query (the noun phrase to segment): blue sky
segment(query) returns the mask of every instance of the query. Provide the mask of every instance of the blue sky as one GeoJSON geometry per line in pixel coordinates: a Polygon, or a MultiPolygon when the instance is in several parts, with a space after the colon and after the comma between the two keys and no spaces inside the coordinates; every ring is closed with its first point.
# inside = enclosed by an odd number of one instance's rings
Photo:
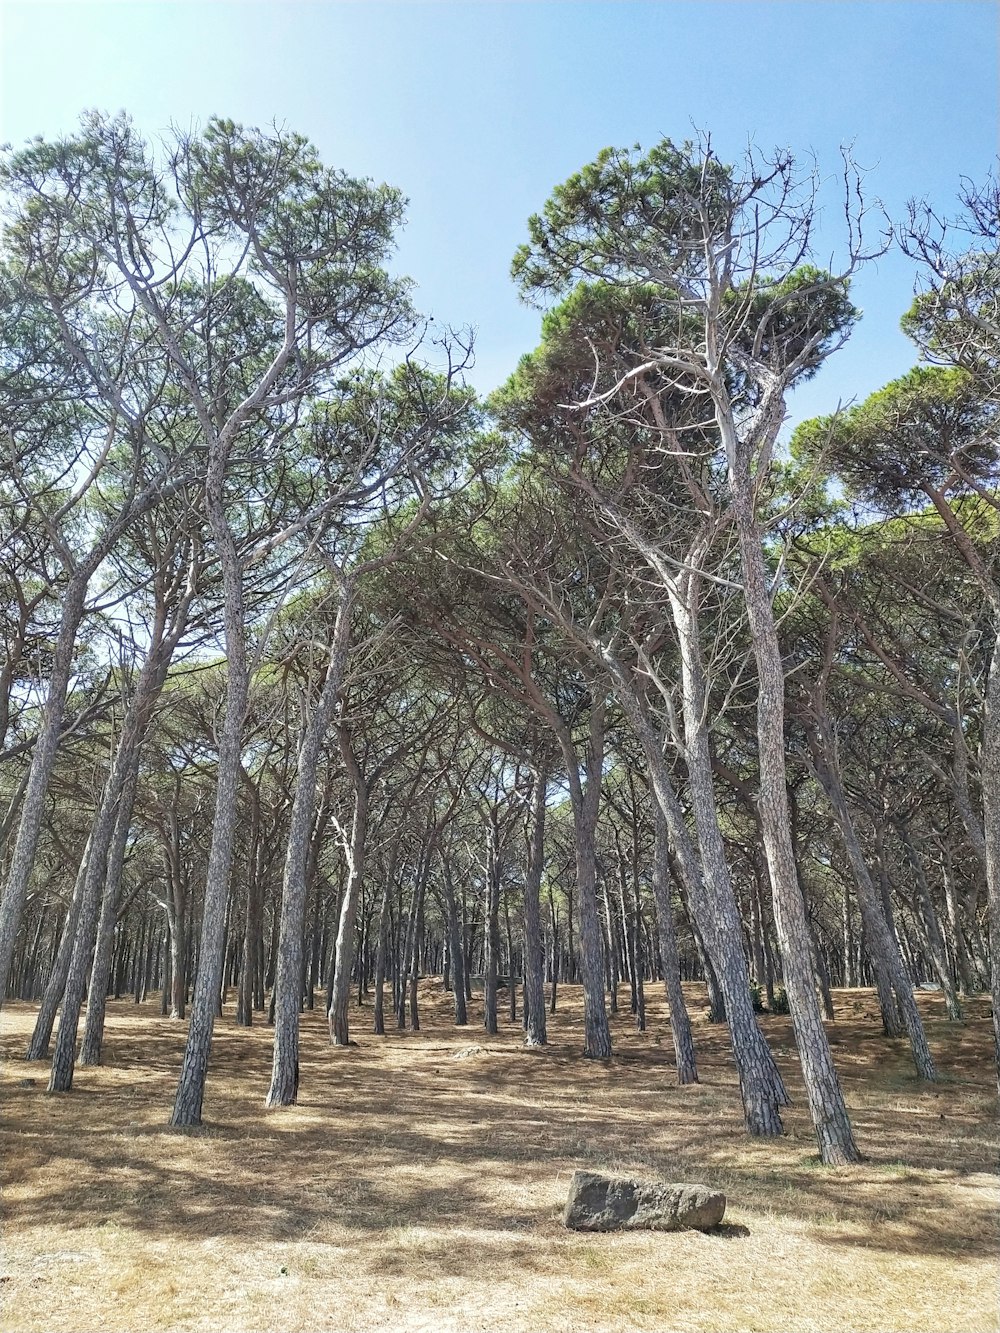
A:
{"type": "MultiPolygon", "coordinates": [[[[476,385],[485,390],[502,381],[537,337],[539,314],[521,305],[507,274],[512,254],[552,187],[606,146],[684,137],[695,127],[709,130],[723,155],[736,154],[748,139],[816,155],[822,174],[835,175],[841,143],[853,141],[858,162],[870,168],[868,187],[897,218],[914,194],[950,208],[962,174],[981,180],[998,152],[998,6],[991,0],[676,0],[666,3],[500,3],[378,3],[179,2],[56,3],[4,0],[0,7],[0,138],[9,142],[71,130],[82,108],[125,109],[149,132],[222,114],[250,123],[282,122],[313,137],[328,163],[399,186],[411,200],[397,264],[418,283],[417,304],[438,321],[476,326],[476,385]]],[[[900,255],[889,255],[858,279],[854,293],[866,316],[851,341],[790,404],[795,420],[867,393],[911,366],[915,353],[897,327],[912,292],[913,270],[900,255]]],[[[833,185],[821,243],[828,252],[840,243],[833,185]]]]}

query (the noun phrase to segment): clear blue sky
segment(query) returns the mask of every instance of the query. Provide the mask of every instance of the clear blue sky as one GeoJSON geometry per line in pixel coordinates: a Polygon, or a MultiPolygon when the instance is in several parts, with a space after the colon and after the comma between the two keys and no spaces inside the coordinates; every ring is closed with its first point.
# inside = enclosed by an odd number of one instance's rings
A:
{"type": "MultiPolygon", "coordinates": [[[[71,130],[82,108],[125,109],[148,132],[222,113],[251,124],[278,120],[313,137],[329,163],[400,186],[411,201],[397,262],[418,284],[418,303],[439,321],[476,326],[478,362],[472,378],[484,390],[500,382],[537,338],[538,314],[521,306],[507,275],[511,256],[552,187],[606,146],[684,137],[694,126],[710,130],[722,154],[738,152],[748,139],[814,153],[824,174],[838,170],[838,145],[853,140],[858,161],[871,168],[868,187],[899,217],[909,196],[926,195],[947,209],[964,174],[981,180],[998,151],[998,6],[991,0],[674,0],[664,3],[378,3],[181,2],[55,3],[6,0],[0,5],[0,138],[9,142],[71,130]]],[[[796,419],[870,391],[911,366],[915,354],[896,326],[912,294],[913,270],[898,254],[883,259],[855,285],[866,318],[850,343],[791,404],[796,419]]],[[[821,238],[831,248],[838,239],[833,226],[821,238]]]]}

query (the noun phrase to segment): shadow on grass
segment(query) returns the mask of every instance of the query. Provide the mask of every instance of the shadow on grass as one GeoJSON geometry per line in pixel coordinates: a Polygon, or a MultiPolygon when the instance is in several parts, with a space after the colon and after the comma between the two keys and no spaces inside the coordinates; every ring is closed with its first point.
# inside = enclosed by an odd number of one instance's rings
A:
{"type": "MultiPolygon", "coordinates": [[[[880,1038],[869,1006],[831,1028],[853,1120],[867,1162],[846,1172],[819,1165],[785,1019],[764,1019],[796,1103],[787,1113],[785,1138],[753,1141],[743,1133],[738,1094],[723,1027],[695,1022],[702,1083],[676,1086],[662,1003],[651,1002],[651,1032],[636,1034],[621,1013],[615,1021],[616,1057],[600,1064],[578,1058],[577,995],[551,1023],[552,1045],[527,1051],[514,1024],[495,1037],[451,1025],[446,999],[427,985],[421,1034],[365,1035],[365,1011],[353,1015],[359,1047],[331,1050],[320,1012],[303,1015],[300,1103],[271,1113],[262,1104],[270,1072],[270,1031],[218,1025],[201,1129],[173,1131],[166,1124],[183,1049],[184,1028],[127,1004],[111,1005],[104,1067],[78,1070],[73,1093],[54,1097],[17,1081],[24,1063],[13,1059],[4,1071],[3,1126],[7,1152],[8,1220],[15,1226],[69,1229],[112,1223],[153,1237],[225,1237],[261,1241],[369,1232],[392,1233],[400,1247],[400,1272],[412,1261],[413,1248],[442,1274],[475,1277],[501,1256],[534,1265],[539,1235],[562,1235],[559,1218],[572,1170],[586,1164],[709,1183],[726,1191],[731,1209],[760,1229],[775,1215],[811,1222],[821,1243],[934,1254],[997,1251],[995,1200],[983,1175],[994,1170],[996,1147],[989,1083],[990,1024],[978,1013],[961,1028],[930,1018],[928,1028],[936,1056],[953,1081],[943,1086],[922,1084],[909,1072],[905,1047],[880,1038]]],[[[730,1221],[706,1236],[715,1241],[749,1237],[744,1221],[730,1221]]]]}

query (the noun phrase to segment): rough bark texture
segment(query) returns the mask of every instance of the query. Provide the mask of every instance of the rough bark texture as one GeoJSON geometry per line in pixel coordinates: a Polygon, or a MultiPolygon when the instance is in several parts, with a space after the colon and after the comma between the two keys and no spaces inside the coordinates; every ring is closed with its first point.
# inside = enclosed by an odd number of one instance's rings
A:
{"type": "Polygon", "coordinates": [[[64,991],[73,951],[84,888],[90,844],[88,839],[76,878],[72,895],[63,925],[55,960],[44,992],[26,1055],[26,1060],[39,1060],[47,1058],[53,1026],[64,991]]]}
{"type": "Polygon", "coordinates": [[[300,745],[284,870],[274,992],[274,1039],[271,1084],[265,1101],[268,1108],[293,1104],[297,1097],[299,1074],[299,1017],[310,837],[315,813],[317,772],[322,744],[332,720],[347,663],[350,626],[350,596],[343,589],[335,623],[326,675],[317,704],[310,715],[300,745]]]}
{"type": "Polygon", "coordinates": [[[187,1040],[170,1125],[180,1127],[200,1124],[209,1059],[222,977],[223,947],[232,860],[244,721],[249,693],[249,671],[242,575],[237,548],[225,516],[222,495],[222,475],[210,476],[209,516],[223,573],[225,636],[228,667],[224,718],[219,742],[216,797],[203,904],[198,965],[187,1040]]]}
{"type": "MultiPolygon", "coordinates": [[[[73,951],[67,974],[59,1026],[48,1088],[50,1092],[69,1091],[72,1086],[78,1026],[102,910],[102,898],[113,892],[106,885],[111,846],[120,813],[124,814],[123,800],[130,802],[134,796],[139,754],[154,702],[165,678],[170,653],[164,650],[162,617],[153,631],[153,646],[141,669],[134,694],[126,708],[119,744],[90,835],[89,851],[73,951]]],[[[114,923],[112,914],[110,930],[112,936],[114,923]]]]}
{"type": "Polygon", "coordinates": [[[670,879],[668,845],[669,833],[666,819],[658,804],[654,802],[654,853],[652,883],[656,907],[661,962],[669,1007],[669,1018],[677,1068],[677,1082],[682,1085],[698,1081],[696,1056],[690,1022],[684,999],[672,907],[670,899],[670,879]]]}
{"type": "Polygon", "coordinates": [[[595,834],[599,814],[602,765],[604,749],[604,703],[596,699],[591,706],[590,734],[586,760],[586,786],[581,782],[578,757],[572,744],[564,734],[559,737],[566,764],[573,810],[577,892],[580,923],[580,969],[584,995],[585,1055],[590,1058],[608,1058],[611,1054],[611,1037],[605,1004],[603,955],[596,887],[597,880],[596,867],[595,834]]]}
{"type": "Polygon", "coordinates": [[[442,889],[445,905],[446,929],[448,933],[448,947],[451,966],[451,976],[456,1026],[464,1026],[468,1023],[466,992],[465,960],[461,936],[461,926],[455,892],[447,858],[441,853],[442,889]]]}
{"type": "MultiPolygon", "coordinates": [[[[712,913],[712,926],[719,958],[713,961],[731,1026],[755,1048],[762,1040],[752,1009],[749,978],[742,943],[742,923],[729,872],[723,839],[719,826],[707,722],[708,690],[702,663],[698,619],[698,590],[695,575],[690,572],[682,582],[683,597],[673,596],[672,607],[681,653],[682,694],[684,725],[684,754],[705,888],[712,913]]],[[[780,1120],[776,1108],[786,1100],[784,1089],[776,1087],[773,1108],[752,1095],[748,1108],[748,1123],[753,1115],[752,1132],[762,1134],[780,1133],[780,1120]]]]}
{"type": "Polygon", "coordinates": [[[59,627],[53,646],[48,686],[23,797],[19,827],[0,904],[0,1006],[6,997],[19,925],[33,866],[45,810],[45,799],[55,760],[77,645],[77,632],[84,613],[90,579],[129,528],[160,501],[164,493],[162,478],[129,498],[114,521],[73,568],[64,593],[59,627]]]}
{"type": "Polygon", "coordinates": [[[87,995],[87,1011],[79,1059],[83,1066],[100,1064],[107,997],[114,951],[114,937],[126,849],[138,785],[140,746],[136,745],[129,769],[122,788],[112,841],[109,850],[93,961],[87,995]]]}
{"type": "Polygon", "coordinates": [[[530,832],[527,867],[524,885],[524,981],[525,1043],[529,1046],[541,1046],[547,1043],[545,1002],[543,977],[544,953],[540,915],[540,891],[544,861],[544,832],[546,808],[547,780],[544,771],[533,776],[530,832]]]}
{"type": "Polygon", "coordinates": [[[6,998],[17,935],[45,811],[45,799],[54,764],[76,649],[77,633],[83,614],[87,588],[92,570],[89,563],[71,578],[64,598],[60,626],[54,643],[47,695],[33,752],[16,838],[0,905],[0,1006],[6,998]]]}
{"type": "Polygon", "coordinates": [[[1000,625],[998,625],[990,666],[985,702],[981,754],[981,778],[983,795],[988,895],[988,929],[990,960],[990,982],[997,1068],[998,1090],[1000,1094],[1000,625]]]}
{"type": "MultiPolygon", "coordinates": [[[[705,944],[724,999],[748,1132],[760,1136],[775,1136],[782,1133],[779,1107],[789,1101],[780,1074],[754,1015],[737,908],[730,889],[729,901],[723,896],[708,898],[699,862],[656,733],[633,690],[623,682],[616,686],[620,701],[636,731],[648,763],[654,797],[665,818],[688,893],[689,906],[705,944]]],[[[715,887],[724,890],[728,877],[715,887]]]]}
{"type": "Polygon", "coordinates": [[[835,816],[854,876],[861,913],[883,1014],[883,1022],[889,1035],[896,1035],[889,1017],[892,1013],[891,996],[887,999],[883,992],[890,987],[910,1040],[915,1066],[922,1079],[935,1080],[936,1073],[924,1030],[897,944],[884,914],[855,831],[848,804],[836,766],[820,731],[818,747],[815,752],[817,774],[835,816]]]}
{"type": "Polygon", "coordinates": [[[354,787],[354,807],[350,843],[348,850],[348,877],[342,902],[336,941],[335,964],[331,1000],[328,1017],[331,1042],[336,1045],[347,1045],[349,1041],[349,1022],[348,1011],[354,955],[355,931],[364,867],[368,820],[368,789],[346,735],[342,733],[341,750],[354,787]]]}
{"type": "Polygon", "coordinates": [[[87,1015],[80,1055],[81,1065],[100,1064],[107,992],[113,955],[114,936],[126,849],[138,784],[141,751],[157,699],[165,682],[173,653],[187,623],[187,614],[195,591],[193,566],[189,571],[188,586],[175,609],[168,631],[166,605],[159,604],[153,624],[149,649],[123,722],[121,739],[115,766],[121,773],[114,827],[105,857],[105,877],[88,996],[87,1015]]]}
{"type": "Polygon", "coordinates": [[[754,515],[749,465],[738,456],[742,453],[733,429],[725,433],[729,458],[737,460],[730,474],[749,623],[758,675],[757,733],[760,774],[759,811],[772,890],[775,925],[781,953],[785,983],[811,1114],[824,1163],[849,1164],[860,1159],[823,1023],[813,982],[809,930],[792,847],[785,770],[784,704],[784,676],[762,548],[762,536],[754,515]]]}

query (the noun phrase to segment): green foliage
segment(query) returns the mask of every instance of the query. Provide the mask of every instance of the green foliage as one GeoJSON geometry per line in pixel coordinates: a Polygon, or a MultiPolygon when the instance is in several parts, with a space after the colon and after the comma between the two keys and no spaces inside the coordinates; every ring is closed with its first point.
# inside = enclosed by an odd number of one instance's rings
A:
{"type": "Polygon", "coordinates": [[[677,147],[667,138],[643,155],[638,144],[629,149],[606,148],[588,165],[555,188],[542,213],[528,219],[529,242],[519,248],[512,263],[512,275],[526,296],[537,291],[565,292],[580,278],[604,278],[611,282],[634,279],[637,269],[663,267],[695,279],[700,264],[698,248],[687,243],[696,232],[691,202],[702,199],[710,226],[725,228],[735,202],[736,190],[731,170],[711,156],[706,163],[698,147],[689,141],[677,147]]]}
{"type": "Polygon", "coordinates": [[[965,475],[989,483],[995,476],[998,459],[995,435],[996,410],[983,400],[971,376],[962,370],[919,366],[858,405],[842,413],[805,422],[795,432],[791,446],[792,457],[801,462],[822,459],[850,485],[854,492],[889,509],[911,503],[922,493],[945,486],[951,477],[965,475]]]}
{"type": "Polygon", "coordinates": [[[747,333],[737,339],[742,348],[777,371],[799,361],[800,367],[790,383],[797,384],[811,379],[831,351],[843,341],[862,314],[849,299],[850,281],[809,264],[803,264],[775,282],[747,282],[726,295],[730,322],[747,333]]]}

